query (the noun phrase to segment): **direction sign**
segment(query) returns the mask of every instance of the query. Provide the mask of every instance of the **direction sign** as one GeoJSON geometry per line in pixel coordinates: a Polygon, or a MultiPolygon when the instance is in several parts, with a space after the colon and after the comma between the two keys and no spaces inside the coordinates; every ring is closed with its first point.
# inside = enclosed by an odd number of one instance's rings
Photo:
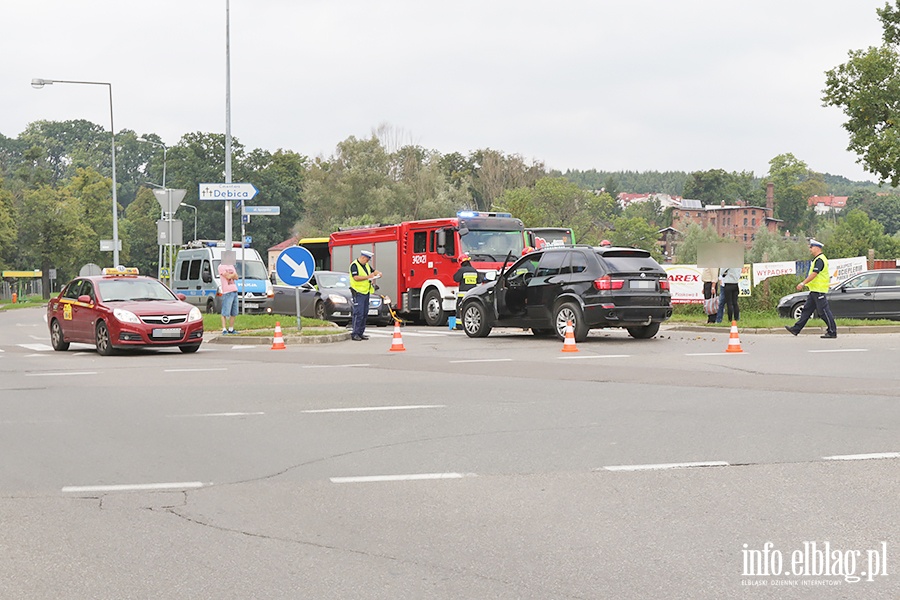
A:
{"type": "Polygon", "coordinates": [[[248,200],[252,198],[257,194],[259,190],[249,183],[199,183],[199,200],[248,200]]]}
{"type": "Polygon", "coordinates": [[[276,261],[276,272],[278,276],[285,284],[293,286],[299,286],[308,282],[314,273],[314,260],[312,254],[305,248],[298,246],[293,246],[285,249],[280,253],[276,261]]]}
{"type": "Polygon", "coordinates": [[[280,215],[280,206],[243,206],[243,214],[250,215],[280,215]]]}

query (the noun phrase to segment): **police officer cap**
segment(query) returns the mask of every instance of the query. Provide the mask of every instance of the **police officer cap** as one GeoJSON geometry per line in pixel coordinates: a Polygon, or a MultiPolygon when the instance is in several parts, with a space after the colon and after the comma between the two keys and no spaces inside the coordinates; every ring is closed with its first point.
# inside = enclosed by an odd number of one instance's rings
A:
{"type": "Polygon", "coordinates": [[[824,248],[824,244],[814,239],[810,238],[809,242],[809,246],[812,247],[824,248]]]}
{"type": "Polygon", "coordinates": [[[364,256],[368,258],[372,258],[374,257],[374,253],[370,251],[364,250],[363,249],[360,253],[361,256],[364,256]]]}

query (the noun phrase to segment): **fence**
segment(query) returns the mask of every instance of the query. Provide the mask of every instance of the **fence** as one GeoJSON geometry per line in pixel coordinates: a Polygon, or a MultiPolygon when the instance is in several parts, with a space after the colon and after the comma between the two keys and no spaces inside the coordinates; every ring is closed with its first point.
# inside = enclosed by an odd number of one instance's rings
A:
{"type": "Polygon", "coordinates": [[[34,279],[24,279],[11,283],[5,279],[0,282],[0,300],[11,301],[13,292],[17,293],[19,297],[34,296],[42,296],[43,290],[41,279],[38,278],[34,279]]]}

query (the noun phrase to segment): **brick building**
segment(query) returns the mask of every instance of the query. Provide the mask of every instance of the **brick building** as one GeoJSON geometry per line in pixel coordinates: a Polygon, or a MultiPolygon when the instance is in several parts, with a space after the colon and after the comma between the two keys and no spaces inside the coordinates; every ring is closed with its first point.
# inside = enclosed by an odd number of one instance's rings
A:
{"type": "Polygon", "coordinates": [[[724,201],[719,205],[704,205],[698,200],[683,200],[681,207],[672,208],[672,227],[683,232],[691,222],[702,227],[713,227],[720,237],[742,241],[746,247],[752,246],[757,232],[764,228],[773,233],[777,233],[780,220],[774,218],[774,207],[773,184],[767,184],[767,202],[765,207],[745,205],[742,200],[733,205],[725,205],[724,201]]]}

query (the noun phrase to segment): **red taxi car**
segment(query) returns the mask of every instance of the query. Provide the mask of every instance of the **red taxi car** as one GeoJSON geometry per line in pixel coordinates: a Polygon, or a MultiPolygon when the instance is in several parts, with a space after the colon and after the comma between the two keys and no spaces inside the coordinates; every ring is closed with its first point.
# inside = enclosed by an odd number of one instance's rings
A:
{"type": "Polygon", "coordinates": [[[197,351],[202,341],[203,331],[202,315],[199,309],[183,301],[184,295],[177,296],[157,279],[138,275],[137,269],[118,268],[104,270],[102,275],[79,277],[68,283],[59,295],[48,303],[47,314],[52,346],[57,351],[67,351],[71,342],[95,344],[99,355],[111,355],[118,349],[148,347],[178,347],[184,354],[197,351]]]}

